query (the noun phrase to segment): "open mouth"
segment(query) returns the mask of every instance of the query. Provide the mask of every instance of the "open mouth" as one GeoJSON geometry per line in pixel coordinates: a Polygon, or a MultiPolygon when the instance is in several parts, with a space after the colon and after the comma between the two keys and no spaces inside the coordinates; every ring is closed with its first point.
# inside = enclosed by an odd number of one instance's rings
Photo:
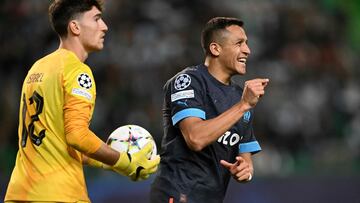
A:
{"type": "Polygon", "coordinates": [[[238,63],[239,62],[243,64],[246,65],[247,59],[245,58],[242,58],[238,59],[238,63]]]}

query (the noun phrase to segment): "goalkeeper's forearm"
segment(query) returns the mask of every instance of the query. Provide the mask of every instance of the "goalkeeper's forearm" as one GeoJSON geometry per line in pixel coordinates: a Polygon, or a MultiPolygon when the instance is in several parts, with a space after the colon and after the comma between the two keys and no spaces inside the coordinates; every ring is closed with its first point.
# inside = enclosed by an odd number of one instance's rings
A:
{"type": "Polygon", "coordinates": [[[92,166],[100,168],[109,169],[111,169],[123,175],[128,176],[132,171],[133,170],[127,171],[125,170],[129,168],[130,162],[130,158],[127,153],[120,153],[116,151],[109,147],[104,143],[101,146],[95,153],[87,155],[83,155],[83,163],[92,166]]]}
{"type": "Polygon", "coordinates": [[[110,165],[114,165],[117,161],[119,159],[120,153],[114,150],[108,146],[92,132],[92,131],[85,127],[77,127],[76,132],[72,129],[67,131],[66,137],[68,144],[72,147],[81,152],[86,156],[104,163],[110,165]]]}
{"type": "MultiPolygon", "coordinates": [[[[108,151],[107,146],[105,146],[94,153],[88,156],[83,154],[82,163],[88,165],[99,168],[108,169],[110,169],[122,175],[127,176],[134,172],[134,169],[129,169],[130,163],[130,156],[126,153],[122,153],[116,152],[117,155],[118,153],[118,158],[114,164],[110,162],[104,163],[93,158],[96,158],[103,157],[103,154],[109,153],[105,151],[108,151]],[[90,157],[89,156],[92,156],[92,158],[90,157]]],[[[114,150],[110,148],[109,152],[110,151],[114,150]]]]}
{"type": "Polygon", "coordinates": [[[96,160],[89,157],[84,154],[82,154],[82,164],[87,165],[98,168],[103,168],[104,163],[101,162],[96,160]]]}
{"type": "Polygon", "coordinates": [[[93,159],[97,160],[103,163],[111,166],[115,164],[119,159],[120,155],[120,153],[106,145],[107,144],[103,143],[102,144],[98,150],[94,153],[86,155],[90,158],[92,158],[89,160],[86,161],[91,165],[91,160],[92,159],[93,159]]]}
{"type": "MultiPolygon", "coordinates": [[[[118,158],[114,164],[109,163],[108,161],[108,165],[94,159],[102,156],[107,153],[109,147],[105,146],[100,147],[98,151],[93,154],[91,154],[92,158],[83,155],[83,163],[96,167],[100,168],[111,169],[116,172],[120,174],[125,176],[129,176],[133,181],[143,180],[148,178],[150,174],[154,173],[157,169],[157,165],[158,165],[160,161],[160,157],[158,156],[149,161],[146,155],[150,152],[152,148],[152,144],[147,144],[144,148],[131,156],[126,153],[116,153],[119,154],[118,158]],[[142,170],[136,170],[141,166],[142,170]]],[[[111,147],[109,151],[112,151],[111,147]]]]}

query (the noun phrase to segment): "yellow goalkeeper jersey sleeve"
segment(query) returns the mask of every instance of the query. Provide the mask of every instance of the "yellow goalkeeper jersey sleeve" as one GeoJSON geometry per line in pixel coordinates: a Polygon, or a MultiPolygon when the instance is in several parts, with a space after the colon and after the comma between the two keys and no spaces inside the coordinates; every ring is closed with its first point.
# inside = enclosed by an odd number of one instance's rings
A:
{"type": "MultiPolygon", "coordinates": [[[[37,61],[29,71],[24,81],[22,88],[20,105],[18,134],[19,138],[19,149],[11,178],[9,182],[5,200],[69,202],[84,201],[90,201],[88,197],[81,159],[81,154],[67,143],[65,128],[64,112],[66,108],[76,109],[74,112],[81,113],[87,119],[88,125],[92,116],[95,103],[96,89],[94,78],[90,68],[79,60],[73,52],[63,49],[59,49],[37,61]]],[[[96,149],[101,146],[95,146],[96,149]]]]}

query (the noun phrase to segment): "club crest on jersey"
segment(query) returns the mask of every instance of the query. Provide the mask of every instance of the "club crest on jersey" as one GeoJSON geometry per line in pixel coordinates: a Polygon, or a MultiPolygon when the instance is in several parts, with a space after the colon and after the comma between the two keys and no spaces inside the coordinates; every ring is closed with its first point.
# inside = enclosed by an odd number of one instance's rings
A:
{"type": "Polygon", "coordinates": [[[243,121],[246,123],[248,123],[250,120],[251,117],[251,113],[252,112],[248,111],[244,113],[243,117],[243,121]]]}
{"type": "Polygon", "coordinates": [[[191,77],[187,74],[181,74],[177,76],[174,83],[174,86],[176,90],[182,90],[188,87],[191,83],[191,77]]]}
{"type": "Polygon", "coordinates": [[[79,75],[77,81],[78,79],[78,84],[82,87],[86,89],[90,89],[92,86],[92,82],[90,77],[87,73],[83,73],[79,75]]]}

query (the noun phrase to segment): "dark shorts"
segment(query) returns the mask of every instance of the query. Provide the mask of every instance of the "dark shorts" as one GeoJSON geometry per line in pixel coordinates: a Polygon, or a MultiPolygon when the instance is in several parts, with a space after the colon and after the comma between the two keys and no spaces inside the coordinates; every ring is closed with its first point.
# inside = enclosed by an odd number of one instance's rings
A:
{"type": "Polygon", "coordinates": [[[154,181],[151,186],[150,195],[150,203],[223,203],[223,196],[218,196],[220,195],[216,191],[212,192],[205,192],[200,187],[196,187],[187,193],[182,192],[177,188],[168,180],[156,177],[154,181]]]}

